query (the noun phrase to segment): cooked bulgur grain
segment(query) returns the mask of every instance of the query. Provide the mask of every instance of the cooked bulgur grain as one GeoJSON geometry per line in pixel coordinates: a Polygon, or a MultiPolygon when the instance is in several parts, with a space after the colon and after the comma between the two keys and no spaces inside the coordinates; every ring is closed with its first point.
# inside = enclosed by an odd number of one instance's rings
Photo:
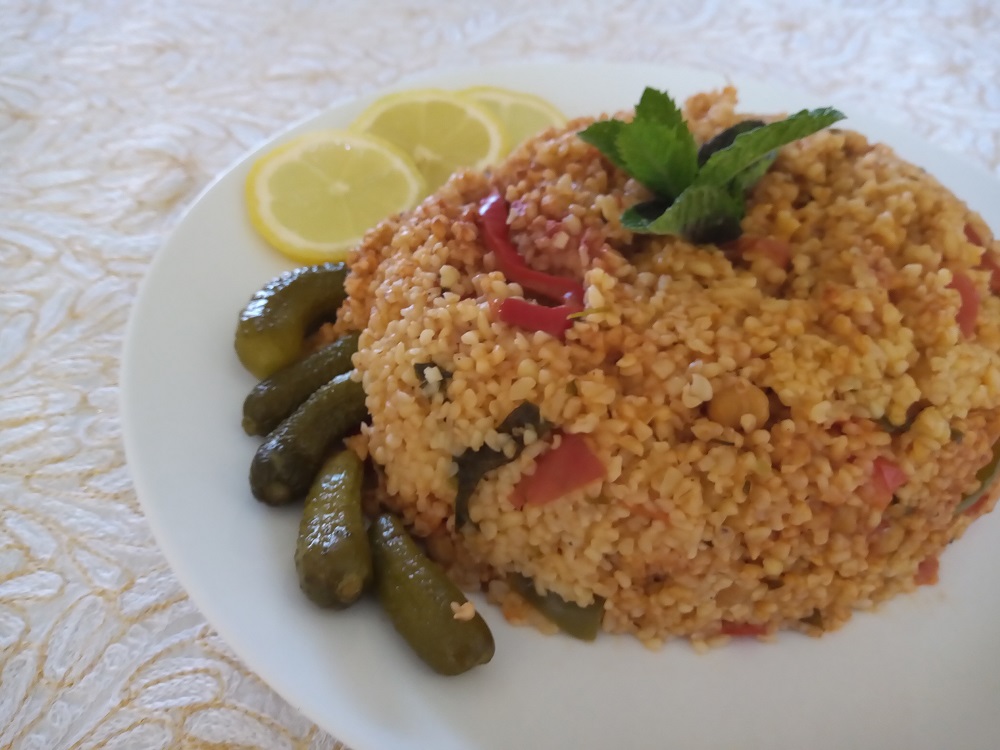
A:
{"type": "MultiPolygon", "coordinates": [[[[829,129],[786,147],[750,197],[741,240],[725,248],[692,245],[674,237],[634,236],[620,226],[621,213],[648,193],[575,135],[590,120],[579,120],[530,140],[489,174],[459,173],[414,211],[382,222],[354,253],[339,327],[363,329],[355,360],[372,418],[360,445],[382,468],[384,498],[462,585],[485,588],[512,622],[540,622],[504,582],[514,572],[580,606],[604,599],[603,630],[632,633],[654,648],[672,636],[686,636],[701,646],[731,634],[769,635],[784,627],[817,634],[843,625],[852,612],[914,587],[950,541],[996,502],[993,497],[958,515],[955,506],[982,483],[976,478],[1000,436],[1000,307],[982,258],[1000,249],[982,220],[926,173],[855,132],[829,129]],[[455,528],[455,457],[485,445],[514,456],[514,440],[495,428],[523,400],[537,404],[545,421],[564,433],[583,433],[607,475],[552,502],[514,507],[514,487],[559,437],[525,440],[523,453],[479,482],[470,504],[471,523],[455,528]],[[496,322],[490,303],[524,292],[504,278],[481,241],[476,219],[477,204],[495,188],[509,201],[509,237],[535,269],[584,279],[587,313],[569,328],[565,341],[496,322]],[[965,275],[981,300],[968,337],[957,323],[966,300],[955,278],[965,275]],[[414,366],[429,362],[451,374],[439,389],[424,389],[414,366]]],[[[689,99],[684,112],[699,142],[739,120],[734,89],[689,99]]]]}
{"type": "Polygon", "coordinates": [[[468,601],[461,603],[455,602],[451,602],[450,607],[453,613],[454,619],[461,621],[469,621],[473,619],[476,613],[475,606],[472,602],[468,601]]]}

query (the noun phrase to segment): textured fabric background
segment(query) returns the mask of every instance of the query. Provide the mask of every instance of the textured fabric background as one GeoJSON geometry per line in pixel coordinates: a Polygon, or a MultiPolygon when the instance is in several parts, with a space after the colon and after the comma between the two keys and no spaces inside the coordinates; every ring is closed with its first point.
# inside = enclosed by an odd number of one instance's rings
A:
{"type": "Polygon", "coordinates": [[[842,0],[835,2],[720,0],[609,0],[470,2],[431,0],[243,2],[236,0],[63,0],[0,0],[0,747],[37,750],[72,748],[332,748],[338,744],[283,702],[229,651],[188,600],[161,557],[139,508],[124,461],[117,401],[119,357],[126,320],[141,277],[183,210],[216,173],[274,131],[333,102],[436,66],[520,60],[589,60],[674,62],[749,75],[821,93],[832,103],[864,108],[1000,174],[1000,6],[990,0],[842,0]]]}

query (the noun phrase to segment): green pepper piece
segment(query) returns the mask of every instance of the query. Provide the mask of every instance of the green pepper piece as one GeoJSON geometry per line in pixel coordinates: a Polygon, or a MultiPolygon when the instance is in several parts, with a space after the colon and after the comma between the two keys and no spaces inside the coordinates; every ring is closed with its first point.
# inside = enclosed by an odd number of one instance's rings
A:
{"type": "Polygon", "coordinates": [[[599,632],[604,610],[604,599],[596,596],[594,602],[586,607],[567,601],[553,592],[538,594],[532,579],[519,574],[513,574],[508,577],[508,584],[541,614],[559,627],[560,630],[573,637],[587,641],[593,641],[599,632]]]}
{"type": "Polygon", "coordinates": [[[523,402],[510,413],[497,428],[497,432],[511,435],[516,444],[514,455],[510,457],[485,445],[476,450],[468,449],[455,459],[457,470],[457,488],[455,504],[455,520],[456,528],[460,528],[470,521],[468,510],[468,503],[480,480],[488,473],[514,460],[524,448],[524,429],[529,426],[533,426],[540,438],[548,428],[541,416],[539,408],[530,402],[523,402]]]}
{"type": "Polygon", "coordinates": [[[955,511],[955,515],[961,514],[976,504],[986,492],[1000,473],[1000,440],[993,446],[993,456],[990,462],[983,467],[977,472],[976,477],[981,483],[980,488],[964,498],[958,505],[955,511]]]}

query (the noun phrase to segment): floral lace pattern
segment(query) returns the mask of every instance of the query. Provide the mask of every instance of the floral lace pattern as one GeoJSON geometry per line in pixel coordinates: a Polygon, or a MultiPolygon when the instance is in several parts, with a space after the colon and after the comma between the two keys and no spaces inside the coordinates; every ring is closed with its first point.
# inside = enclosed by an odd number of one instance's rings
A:
{"type": "Polygon", "coordinates": [[[0,495],[0,746],[22,749],[226,747],[317,750],[341,746],[275,695],[226,648],[186,597],[157,550],[124,465],[117,385],[124,326],[140,280],[179,215],[218,172],[269,134],[331,103],[434,67],[533,59],[664,62],[731,71],[817,92],[830,101],[873,112],[1000,174],[1000,10],[988,1],[845,0],[839,3],[735,0],[604,0],[557,4],[515,0],[497,5],[433,0],[323,3],[300,0],[263,7],[225,0],[132,3],[7,0],[0,30],[0,495]]]}

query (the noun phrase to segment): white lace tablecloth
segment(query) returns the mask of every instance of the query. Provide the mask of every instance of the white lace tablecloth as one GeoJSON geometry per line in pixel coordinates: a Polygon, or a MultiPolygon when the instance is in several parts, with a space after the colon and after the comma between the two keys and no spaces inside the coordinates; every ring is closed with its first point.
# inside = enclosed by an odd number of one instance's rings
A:
{"type": "Polygon", "coordinates": [[[118,400],[119,361],[125,323],[141,277],[178,217],[215,174],[274,131],[343,97],[370,90],[432,67],[521,60],[661,61],[735,72],[821,93],[832,105],[847,102],[910,128],[935,143],[1000,174],[1000,6],[992,0],[842,0],[835,2],[720,0],[578,0],[562,3],[515,0],[493,3],[428,0],[243,2],[239,0],[74,1],[0,0],[0,747],[39,750],[70,748],[330,748],[339,744],[281,700],[234,656],[195,609],[166,565],[138,506],[124,461],[118,400]]]}

